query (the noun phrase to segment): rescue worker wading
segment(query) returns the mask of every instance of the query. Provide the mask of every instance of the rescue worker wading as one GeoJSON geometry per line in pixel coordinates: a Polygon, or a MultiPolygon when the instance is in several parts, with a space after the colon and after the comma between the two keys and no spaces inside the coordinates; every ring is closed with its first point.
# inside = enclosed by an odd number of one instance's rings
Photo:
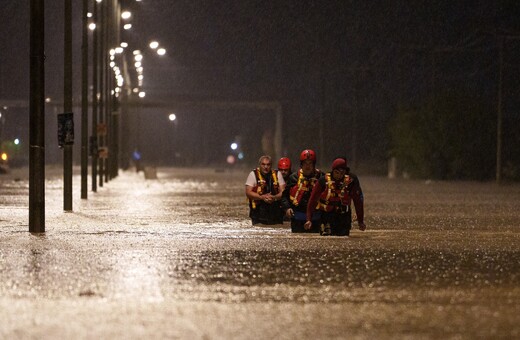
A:
{"type": "Polygon", "coordinates": [[[322,219],[320,229],[321,235],[326,236],[330,235],[345,236],[349,236],[352,223],[351,204],[353,200],[356,212],[359,229],[363,231],[367,228],[364,222],[364,210],[363,195],[359,181],[356,175],[352,174],[347,166],[346,158],[336,158],[332,164],[332,171],[321,178],[314,187],[308,203],[307,218],[306,226],[310,226],[312,215],[316,208],[318,202],[318,208],[322,213],[322,219]]]}
{"type": "Polygon", "coordinates": [[[259,166],[250,172],[246,181],[245,193],[249,201],[250,212],[249,214],[253,225],[260,224],[265,224],[270,225],[283,223],[283,212],[280,206],[280,202],[285,185],[284,179],[279,171],[272,170],[272,162],[270,156],[262,156],[259,160],[259,166]]]}
{"type": "Polygon", "coordinates": [[[289,158],[287,157],[281,157],[278,163],[278,170],[282,175],[286,184],[287,184],[289,177],[290,176],[292,172],[291,167],[291,162],[289,158]]]}
{"type": "Polygon", "coordinates": [[[312,225],[304,226],[307,219],[307,204],[313,187],[318,180],[323,174],[320,170],[316,169],[316,153],[312,150],[304,150],[300,156],[300,169],[290,175],[282,199],[282,207],[285,211],[286,216],[291,219],[291,229],[293,233],[304,232],[319,232],[320,228],[320,212],[318,211],[312,215],[312,225]]]}

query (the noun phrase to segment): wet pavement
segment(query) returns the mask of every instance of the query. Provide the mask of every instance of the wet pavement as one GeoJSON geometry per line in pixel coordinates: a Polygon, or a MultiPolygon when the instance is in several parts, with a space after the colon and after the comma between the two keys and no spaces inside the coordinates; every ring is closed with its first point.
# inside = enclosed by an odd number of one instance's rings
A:
{"type": "Polygon", "coordinates": [[[247,171],[230,170],[158,168],[157,180],[145,180],[142,173],[124,172],[84,200],[80,199],[79,169],[75,169],[73,213],[63,212],[63,193],[60,169],[48,168],[46,179],[46,233],[32,234],[28,232],[28,183],[26,171],[18,170],[0,178],[0,338],[34,339],[49,338],[82,338],[264,339],[475,339],[520,339],[520,186],[472,182],[430,182],[359,176],[365,195],[367,231],[353,230],[349,239],[314,235],[291,234],[288,225],[251,227],[243,189],[247,171]]]}

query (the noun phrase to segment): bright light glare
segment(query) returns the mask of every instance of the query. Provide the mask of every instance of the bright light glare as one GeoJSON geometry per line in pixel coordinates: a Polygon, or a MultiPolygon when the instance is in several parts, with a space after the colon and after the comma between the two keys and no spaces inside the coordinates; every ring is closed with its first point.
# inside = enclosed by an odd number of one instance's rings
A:
{"type": "Polygon", "coordinates": [[[132,28],[132,24],[126,24],[122,27],[126,30],[128,30],[132,28]]]}
{"type": "Polygon", "coordinates": [[[164,48],[160,48],[158,49],[157,50],[157,54],[161,56],[166,54],[166,50],[164,48]]]}
{"type": "Polygon", "coordinates": [[[144,98],[146,94],[144,93],[146,92],[143,91],[139,92],[139,96],[140,98],[144,98]]]}
{"type": "Polygon", "coordinates": [[[131,16],[131,12],[127,11],[125,11],[121,13],[121,18],[125,20],[130,18],[131,16]]]}
{"type": "Polygon", "coordinates": [[[96,28],[96,24],[94,23],[90,23],[88,26],[91,31],[95,30],[96,28]]]}
{"type": "Polygon", "coordinates": [[[236,150],[238,148],[238,144],[236,143],[232,143],[230,146],[232,150],[236,150]]]}
{"type": "Polygon", "coordinates": [[[19,145],[20,143],[20,141],[17,137],[15,140],[14,138],[14,143],[15,145],[19,145]]]}
{"type": "Polygon", "coordinates": [[[4,162],[5,161],[8,159],[7,153],[3,153],[1,154],[1,158],[4,162]]]}
{"type": "Polygon", "coordinates": [[[143,57],[141,54],[137,54],[134,56],[134,60],[138,62],[142,61],[143,57]]]}
{"type": "Polygon", "coordinates": [[[168,117],[171,122],[172,120],[172,122],[176,120],[176,115],[174,113],[170,113],[168,117]]]}
{"type": "Polygon", "coordinates": [[[128,47],[128,43],[126,42],[121,42],[120,45],[123,49],[124,48],[128,47]]]}
{"type": "Polygon", "coordinates": [[[153,42],[150,42],[149,46],[151,47],[149,48],[156,49],[157,49],[159,45],[160,44],[156,41],[151,41],[153,42]]]}

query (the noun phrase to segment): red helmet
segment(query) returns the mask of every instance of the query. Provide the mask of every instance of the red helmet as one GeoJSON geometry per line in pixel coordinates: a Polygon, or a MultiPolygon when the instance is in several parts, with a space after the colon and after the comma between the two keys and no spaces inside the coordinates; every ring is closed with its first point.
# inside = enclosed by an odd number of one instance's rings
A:
{"type": "Polygon", "coordinates": [[[287,170],[291,169],[291,163],[290,159],[286,157],[281,157],[278,163],[278,169],[281,170],[287,170]]]}
{"type": "Polygon", "coordinates": [[[316,155],[314,151],[309,149],[303,150],[300,156],[300,161],[309,160],[307,159],[314,161],[312,162],[316,162],[316,155]]]}

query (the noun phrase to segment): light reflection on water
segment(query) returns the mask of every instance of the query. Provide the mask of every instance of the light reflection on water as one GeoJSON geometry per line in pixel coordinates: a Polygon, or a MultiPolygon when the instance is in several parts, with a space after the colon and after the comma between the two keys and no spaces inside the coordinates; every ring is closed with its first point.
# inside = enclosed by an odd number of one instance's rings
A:
{"type": "MultiPolygon", "coordinates": [[[[55,298],[84,296],[142,301],[187,301],[322,304],[336,306],[349,302],[360,308],[378,307],[371,320],[421,320],[422,325],[414,325],[415,329],[429,329],[429,315],[436,314],[434,327],[446,327],[449,334],[456,336],[460,330],[476,335],[483,334],[515,335],[520,302],[520,195],[520,186],[499,187],[489,183],[427,183],[416,181],[392,181],[382,178],[361,178],[366,200],[366,220],[369,230],[363,232],[353,229],[350,239],[291,233],[288,224],[275,226],[251,226],[244,191],[245,172],[217,173],[205,170],[158,170],[158,180],[144,180],[141,173],[123,173],[85,201],[75,197],[73,214],[63,214],[59,180],[51,181],[47,191],[47,233],[46,238],[20,237],[27,226],[18,219],[26,217],[26,184],[0,182],[1,241],[6,247],[0,248],[0,273],[9,279],[0,280],[0,294],[5,297],[42,297],[55,298]],[[479,322],[474,332],[468,324],[479,322]],[[395,316],[396,310],[409,318],[395,316]]],[[[73,182],[79,187],[79,176],[73,182]]]]}

